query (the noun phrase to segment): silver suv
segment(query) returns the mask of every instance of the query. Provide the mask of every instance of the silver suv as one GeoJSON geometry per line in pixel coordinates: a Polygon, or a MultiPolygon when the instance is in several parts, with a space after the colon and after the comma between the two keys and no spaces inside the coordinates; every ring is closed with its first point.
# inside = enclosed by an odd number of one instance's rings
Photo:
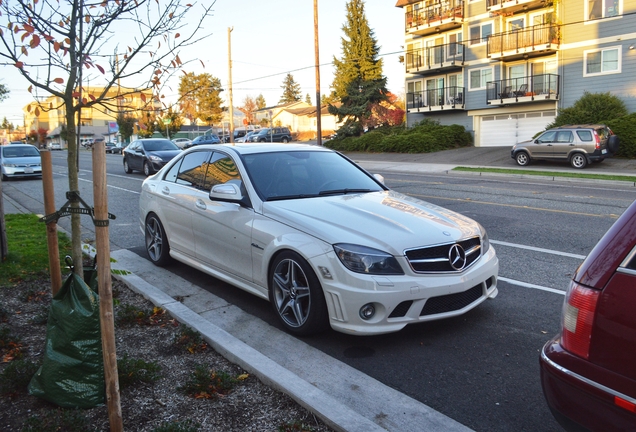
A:
{"type": "Polygon", "coordinates": [[[521,166],[526,166],[534,160],[545,160],[568,161],[573,168],[581,169],[593,162],[602,162],[605,158],[613,156],[618,151],[619,141],[617,136],[605,125],[568,125],[549,129],[533,140],[525,141],[512,146],[511,157],[521,166]]]}

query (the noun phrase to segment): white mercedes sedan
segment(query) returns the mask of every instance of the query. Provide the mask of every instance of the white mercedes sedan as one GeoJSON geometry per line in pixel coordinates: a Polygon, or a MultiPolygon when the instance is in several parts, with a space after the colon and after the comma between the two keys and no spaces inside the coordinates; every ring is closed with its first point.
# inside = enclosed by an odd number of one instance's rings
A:
{"type": "Polygon", "coordinates": [[[290,333],[304,335],[320,332],[329,327],[348,334],[367,335],[395,332],[410,324],[462,315],[497,294],[498,259],[485,230],[480,224],[460,214],[390,190],[381,181],[341,154],[325,148],[310,145],[247,143],[196,146],[178,155],[157,173],[144,181],[140,199],[140,223],[148,256],[155,265],[164,266],[174,259],[270,301],[278,318],[290,333]]]}

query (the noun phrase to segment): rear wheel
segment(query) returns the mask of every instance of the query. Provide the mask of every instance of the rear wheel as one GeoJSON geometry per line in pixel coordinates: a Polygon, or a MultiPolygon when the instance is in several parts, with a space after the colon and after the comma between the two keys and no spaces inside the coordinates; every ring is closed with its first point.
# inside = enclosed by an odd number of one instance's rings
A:
{"type": "Polygon", "coordinates": [[[133,171],[129,166],[128,162],[125,158],[123,162],[124,166],[124,171],[129,174],[133,172],[133,171]]]}
{"type": "Polygon", "coordinates": [[[285,136],[282,140],[283,143],[288,143],[289,141],[285,136]]]}
{"type": "Polygon", "coordinates": [[[581,153],[576,153],[571,156],[570,161],[571,166],[577,169],[581,169],[585,167],[587,164],[587,159],[585,155],[581,153]]]}
{"type": "Polygon", "coordinates": [[[156,214],[152,213],[146,218],[145,231],[145,242],[146,250],[150,260],[157,266],[166,266],[170,261],[170,257],[169,253],[170,249],[165,231],[161,222],[156,214]]]}
{"type": "Polygon", "coordinates": [[[518,165],[521,166],[526,166],[530,164],[530,159],[529,154],[523,151],[520,151],[515,155],[515,159],[518,165]]]}
{"type": "Polygon", "coordinates": [[[270,273],[269,292],[270,301],[278,317],[289,332],[298,335],[309,335],[324,331],[328,326],[327,307],[320,283],[309,264],[297,253],[287,250],[279,255],[272,264],[270,273]]]}

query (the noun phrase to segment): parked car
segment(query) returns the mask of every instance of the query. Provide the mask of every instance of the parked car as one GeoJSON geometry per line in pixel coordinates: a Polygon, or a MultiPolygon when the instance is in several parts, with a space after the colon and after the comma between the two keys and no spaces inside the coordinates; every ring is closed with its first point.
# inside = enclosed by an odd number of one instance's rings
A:
{"type": "Polygon", "coordinates": [[[0,146],[0,161],[2,180],[6,181],[12,178],[27,177],[42,177],[42,168],[40,152],[35,146],[27,144],[13,144],[8,146],[0,146]]]}
{"type": "Polygon", "coordinates": [[[48,144],[48,149],[52,151],[55,150],[62,150],[62,147],[60,143],[54,142],[52,142],[48,144]]]}
{"type": "Polygon", "coordinates": [[[287,143],[291,141],[291,134],[290,130],[286,127],[277,127],[273,128],[265,128],[261,129],[255,134],[250,138],[250,142],[280,142],[287,143]]]}
{"type": "Polygon", "coordinates": [[[141,139],[134,141],[123,150],[123,165],[126,173],[132,173],[134,170],[141,171],[148,176],[160,170],[164,165],[181,152],[178,146],[168,139],[158,138],[151,138],[147,139],[141,139]]]}
{"type": "Polygon", "coordinates": [[[601,239],[574,274],[566,294],[563,308],[561,332],[543,347],[540,358],[541,381],[545,398],[555,418],[567,431],[595,431],[612,432],[636,430],[636,305],[636,208],[636,201],[626,210],[601,239]]]}
{"type": "Polygon", "coordinates": [[[189,147],[192,141],[190,139],[186,138],[176,138],[172,140],[179,148],[183,149],[189,147]]]}
{"type": "Polygon", "coordinates": [[[105,152],[108,153],[118,153],[119,151],[118,147],[117,147],[116,143],[110,142],[106,142],[105,145],[105,152]]]}
{"type": "Polygon", "coordinates": [[[393,191],[343,155],[323,147],[296,144],[230,145],[196,146],[181,153],[158,174],[143,181],[139,204],[140,227],[145,236],[145,247],[150,260],[158,266],[165,265],[173,258],[269,301],[282,324],[289,332],[301,335],[319,332],[330,325],[335,330],[356,335],[395,332],[410,324],[462,315],[497,294],[498,259],[481,224],[459,214],[393,191]]]}
{"type": "Polygon", "coordinates": [[[236,139],[235,142],[240,143],[249,142],[250,137],[258,133],[258,130],[254,130],[256,131],[250,131],[246,134],[243,136],[236,139]]]}
{"type": "Polygon", "coordinates": [[[184,148],[188,148],[199,145],[208,144],[217,144],[221,143],[221,139],[215,134],[207,134],[205,135],[199,136],[194,138],[190,144],[184,147],[184,148]]]}
{"type": "Polygon", "coordinates": [[[613,156],[618,150],[619,139],[606,125],[569,125],[549,129],[533,140],[525,141],[512,146],[511,157],[521,166],[526,166],[534,160],[547,160],[568,161],[573,168],[581,169],[593,162],[602,162],[605,158],[613,156]]]}

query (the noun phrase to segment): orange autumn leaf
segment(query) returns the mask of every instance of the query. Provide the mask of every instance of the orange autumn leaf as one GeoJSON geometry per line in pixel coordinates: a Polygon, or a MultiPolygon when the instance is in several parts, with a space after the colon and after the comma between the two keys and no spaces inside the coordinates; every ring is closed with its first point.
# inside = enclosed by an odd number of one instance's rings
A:
{"type": "Polygon", "coordinates": [[[61,78],[55,78],[53,81],[58,84],[63,84],[64,82],[65,81],[61,78]]]}

